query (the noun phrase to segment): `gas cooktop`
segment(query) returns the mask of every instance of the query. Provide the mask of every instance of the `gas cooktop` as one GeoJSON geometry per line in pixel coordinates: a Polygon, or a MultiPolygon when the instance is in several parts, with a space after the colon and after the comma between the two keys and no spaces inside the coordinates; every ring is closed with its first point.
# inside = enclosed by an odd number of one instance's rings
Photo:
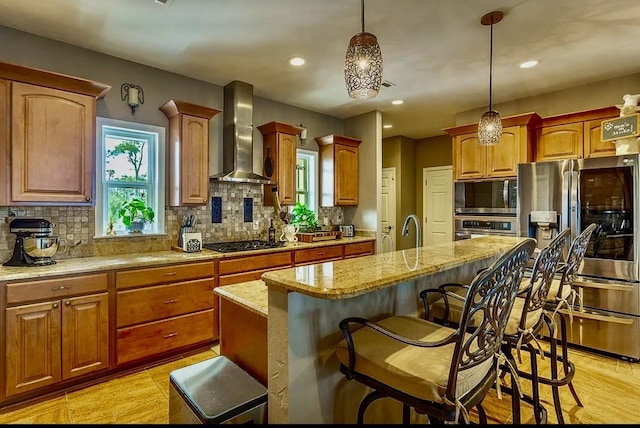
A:
{"type": "Polygon", "coordinates": [[[283,241],[271,243],[272,242],[261,240],[246,240],[242,241],[224,242],[203,244],[204,248],[215,251],[224,253],[228,252],[232,252],[256,250],[274,248],[282,247],[285,243],[283,241]]]}

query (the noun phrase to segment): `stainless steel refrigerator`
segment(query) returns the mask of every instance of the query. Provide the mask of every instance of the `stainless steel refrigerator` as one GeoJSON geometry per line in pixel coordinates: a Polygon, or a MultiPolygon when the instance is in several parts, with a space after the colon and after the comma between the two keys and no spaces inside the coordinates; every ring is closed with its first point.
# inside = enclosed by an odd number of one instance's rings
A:
{"type": "Polygon", "coordinates": [[[569,337],[571,343],[615,354],[635,361],[640,359],[640,276],[638,270],[639,251],[638,240],[639,236],[638,223],[640,213],[639,178],[640,156],[635,154],[609,157],[519,164],[517,177],[518,197],[517,205],[518,235],[536,237],[539,247],[546,245],[560,229],[570,228],[572,240],[591,223],[596,223],[596,228],[589,243],[576,288],[581,298],[576,300],[569,337]]]}

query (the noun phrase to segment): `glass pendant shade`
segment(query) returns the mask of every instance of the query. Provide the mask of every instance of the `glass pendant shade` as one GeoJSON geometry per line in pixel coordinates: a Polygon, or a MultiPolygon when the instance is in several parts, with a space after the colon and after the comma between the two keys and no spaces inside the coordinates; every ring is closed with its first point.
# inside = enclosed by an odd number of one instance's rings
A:
{"type": "Polygon", "coordinates": [[[345,81],[349,96],[356,99],[365,99],[374,97],[378,94],[382,80],[383,62],[380,46],[375,35],[366,32],[362,32],[353,36],[350,41],[345,58],[345,81]]]}
{"type": "Polygon", "coordinates": [[[503,129],[500,117],[497,111],[493,110],[489,110],[482,115],[478,126],[478,137],[481,145],[488,146],[496,145],[500,142],[503,129]]]}

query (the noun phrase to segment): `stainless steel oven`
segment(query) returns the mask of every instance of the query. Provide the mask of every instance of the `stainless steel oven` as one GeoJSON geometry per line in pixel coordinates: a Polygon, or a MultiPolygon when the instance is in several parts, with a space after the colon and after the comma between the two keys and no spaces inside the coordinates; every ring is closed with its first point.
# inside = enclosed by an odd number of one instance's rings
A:
{"type": "Polygon", "coordinates": [[[489,215],[485,216],[477,215],[455,215],[454,220],[455,240],[468,239],[487,235],[510,236],[516,236],[517,230],[517,220],[515,216],[509,216],[489,215]]]}

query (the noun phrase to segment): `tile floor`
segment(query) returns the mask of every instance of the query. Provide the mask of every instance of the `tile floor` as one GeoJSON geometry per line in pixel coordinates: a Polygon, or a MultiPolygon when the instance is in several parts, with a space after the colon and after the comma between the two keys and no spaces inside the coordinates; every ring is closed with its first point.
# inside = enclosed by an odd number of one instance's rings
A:
{"type": "Polygon", "coordinates": [[[66,393],[62,396],[13,411],[0,414],[0,424],[168,424],[169,375],[171,371],[217,356],[218,347],[214,347],[210,350],[188,356],[154,367],[145,369],[139,372],[117,378],[79,390],[66,393]]]}

